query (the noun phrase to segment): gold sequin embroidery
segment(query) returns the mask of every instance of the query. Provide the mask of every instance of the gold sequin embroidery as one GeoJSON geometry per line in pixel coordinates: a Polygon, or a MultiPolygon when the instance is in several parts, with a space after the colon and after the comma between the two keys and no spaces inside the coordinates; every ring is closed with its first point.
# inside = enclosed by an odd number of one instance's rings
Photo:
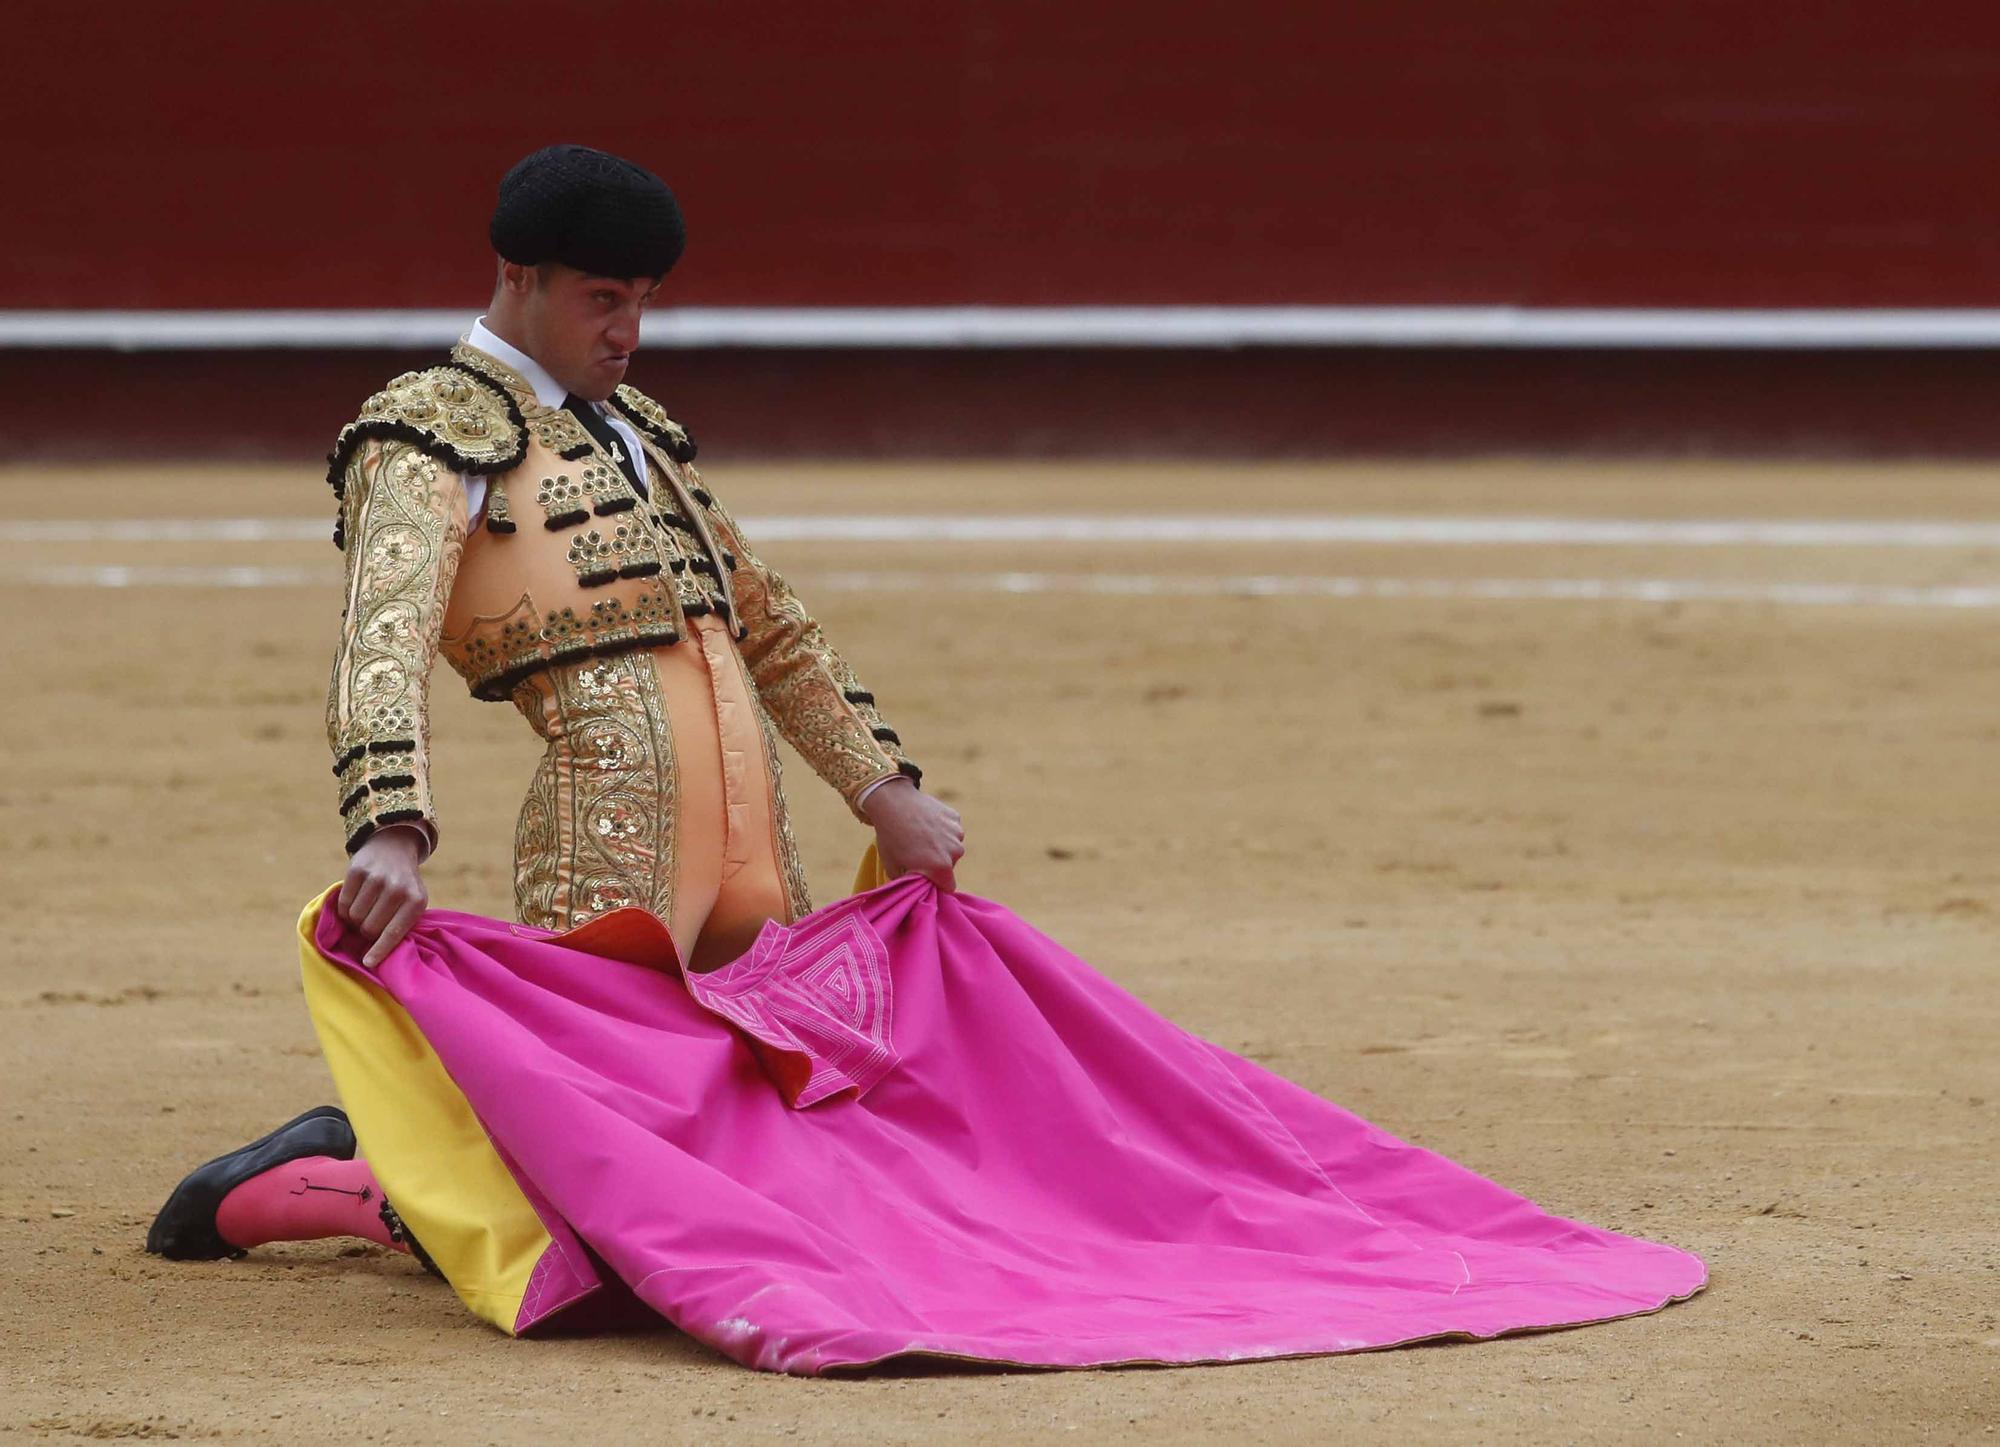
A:
{"type": "Polygon", "coordinates": [[[620,385],[615,391],[613,402],[645,432],[649,433],[679,461],[691,461],[695,454],[693,443],[686,429],[668,415],[659,403],[629,385],[620,385]]]}
{"type": "Polygon", "coordinates": [[[782,783],[782,763],[777,746],[777,735],[767,708],[753,693],[757,721],[763,744],[767,774],[770,781],[776,852],[782,881],[787,898],[788,922],[795,921],[813,909],[809,884],[792,827],[782,783]]]}
{"type": "Polygon", "coordinates": [[[576,571],[579,583],[587,587],[599,586],[620,577],[650,576],[661,571],[661,564],[651,536],[639,521],[617,523],[607,536],[595,527],[572,535],[567,559],[576,571]]]}
{"type": "Polygon", "coordinates": [[[513,701],[550,744],[517,821],[516,904],[523,922],[550,929],[567,929],[615,908],[637,904],[664,918],[672,917],[676,871],[673,831],[677,792],[670,721],[651,660],[640,654],[623,655],[553,668],[522,684],[513,701]]]}
{"type": "Polygon", "coordinates": [[[347,610],[329,686],[326,720],[348,849],[353,851],[384,823],[434,819],[428,780],[428,679],[466,531],[467,499],[456,475],[410,443],[369,441],[350,463],[345,486],[343,527],[349,540],[347,610]]]}
{"type": "Polygon", "coordinates": [[[585,454],[592,444],[589,434],[573,414],[562,408],[523,408],[531,432],[542,446],[566,459],[575,459],[585,454]]]}
{"type": "Polygon", "coordinates": [[[589,499],[591,511],[600,517],[634,508],[639,500],[623,471],[615,465],[594,458],[581,461],[579,479],[583,495],[589,499]]]}
{"type": "Polygon", "coordinates": [[[328,479],[343,502],[343,523],[335,541],[346,544],[345,496],[354,460],[367,443],[395,441],[415,445],[423,452],[446,460],[452,470],[487,474],[518,466],[526,445],[517,406],[505,391],[467,373],[460,364],[435,367],[400,375],[368,399],[357,418],[342,429],[330,454],[328,479]]]}
{"type": "Polygon", "coordinates": [[[537,503],[546,515],[545,526],[552,531],[586,521],[589,515],[584,503],[584,491],[581,483],[566,473],[543,477],[538,486],[537,503]]]}

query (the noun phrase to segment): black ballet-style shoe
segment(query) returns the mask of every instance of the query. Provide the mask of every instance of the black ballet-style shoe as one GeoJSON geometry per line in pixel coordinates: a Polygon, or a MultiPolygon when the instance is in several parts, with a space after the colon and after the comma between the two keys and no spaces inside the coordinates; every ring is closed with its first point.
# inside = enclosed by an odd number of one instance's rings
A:
{"type": "Polygon", "coordinates": [[[336,1106],[322,1106],[306,1112],[263,1137],[216,1158],[195,1169],[179,1183],[150,1226],[145,1250],[175,1260],[211,1260],[245,1254],[220,1236],[215,1226],[217,1209],[232,1189],[260,1173],[289,1161],[320,1156],[345,1160],[354,1158],[358,1144],[345,1112],[336,1106]]]}

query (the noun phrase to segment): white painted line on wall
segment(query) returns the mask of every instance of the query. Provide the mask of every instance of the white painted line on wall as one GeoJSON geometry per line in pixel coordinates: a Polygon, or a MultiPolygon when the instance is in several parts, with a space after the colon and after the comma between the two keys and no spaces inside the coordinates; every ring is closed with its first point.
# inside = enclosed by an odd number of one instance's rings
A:
{"type": "MultiPolygon", "coordinates": [[[[2000,347],[2000,308],[1805,308],[1795,309],[1551,308],[1503,305],[1254,306],[1138,306],[678,307],[650,312],[643,326],[644,344],[662,348],[1048,348],[1406,347],[1793,349],[2000,347]]],[[[125,351],[263,349],[445,349],[466,331],[475,313],[448,309],[261,310],[0,310],[0,348],[71,348],[125,351]]]]}
{"type": "MultiPolygon", "coordinates": [[[[1538,579],[1436,579],[1254,574],[1218,575],[1016,572],[956,573],[917,571],[850,570],[799,574],[805,593],[953,592],[1024,595],[1061,594],[1130,597],[1190,596],[1195,597],[1530,601],[1753,604],[1961,609],[2000,609],[2000,584],[1937,587],[1832,583],[1725,582],[1702,580],[1561,578],[1538,579]]],[[[338,568],[173,566],[38,565],[0,567],[0,585],[121,589],[157,587],[245,588],[336,587],[338,568]]]]}
{"type": "MultiPolygon", "coordinates": [[[[1717,547],[1816,547],[1973,548],[2000,546],[2000,521],[1715,519],[1667,520],[1488,515],[1272,514],[1063,515],[1059,514],[786,514],[744,517],[744,531],[756,543],[856,542],[1346,544],[1472,546],[1541,545],[1717,547]]],[[[0,542],[329,542],[333,508],[324,518],[270,517],[0,520],[0,542]]]]}

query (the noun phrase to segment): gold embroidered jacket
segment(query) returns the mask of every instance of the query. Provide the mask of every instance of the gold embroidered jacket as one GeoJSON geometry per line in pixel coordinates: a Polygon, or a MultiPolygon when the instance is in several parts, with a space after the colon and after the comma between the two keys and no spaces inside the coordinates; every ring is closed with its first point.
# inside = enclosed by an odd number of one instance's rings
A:
{"type": "Polygon", "coordinates": [[[693,440],[653,400],[621,386],[611,403],[644,439],[650,485],[644,498],[569,412],[541,404],[524,378],[462,342],[449,363],[396,378],[339,434],[327,474],[341,505],[335,540],[348,554],[346,609],[328,697],[327,726],[349,852],[386,824],[411,821],[436,834],[429,780],[428,674],[441,651],[478,698],[505,702],[522,679],[562,661],[678,642],[691,615],[713,613],[729,624],[761,702],[780,732],[859,815],[858,797],[871,783],[896,774],[921,778],[864,688],[778,573],[760,561],[693,467],[693,440]],[[473,530],[461,473],[487,479],[484,519],[473,530]]]}

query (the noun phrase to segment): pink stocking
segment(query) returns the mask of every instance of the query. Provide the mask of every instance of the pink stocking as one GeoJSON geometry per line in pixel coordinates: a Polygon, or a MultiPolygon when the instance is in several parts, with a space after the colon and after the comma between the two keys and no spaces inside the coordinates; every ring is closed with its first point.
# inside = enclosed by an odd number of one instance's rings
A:
{"type": "Polygon", "coordinates": [[[216,1231],[232,1246],[245,1249],[272,1242],[355,1236],[403,1251],[408,1248],[392,1240],[381,1214],[382,1190],[366,1160],[308,1157],[276,1166],[236,1186],[225,1196],[216,1213],[216,1231]]]}

